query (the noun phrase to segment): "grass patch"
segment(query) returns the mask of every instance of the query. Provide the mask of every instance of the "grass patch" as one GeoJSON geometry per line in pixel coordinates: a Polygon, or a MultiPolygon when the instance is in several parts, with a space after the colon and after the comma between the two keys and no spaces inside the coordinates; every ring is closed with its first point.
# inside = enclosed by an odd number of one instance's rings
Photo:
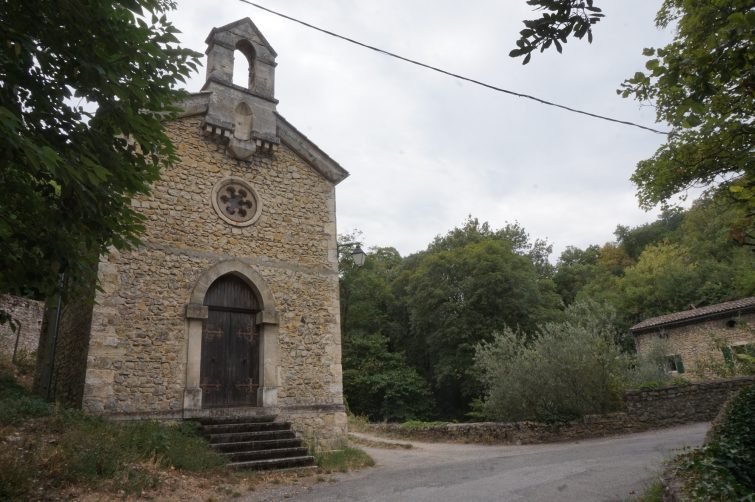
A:
{"type": "Polygon", "coordinates": [[[206,471],[222,466],[225,462],[224,458],[210,449],[204,439],[199,436],[193,424],[183,423],[171,425],[152,421],[117,423],[71,411],[63,411],[52,417],[49,426],[60,434],[56,451],[56,460],[60,465],[58,469],[62,478],[75,482],[111,478],[123,471],[125,465],[149,461],[160,468],[173,468],[188,471],[206,471]]]}
{"type": "Polygon", "coordinates": [[[17,362],[12,362],[9,357],[0,356],[0,426],[7,425],[17,425],[28,419],[46,416],[50,414],[50,408],[47,402],[41,398],[31,394],[25,386],[21,384],[18,378],[24,375],[28,376],[33,369],[33,355],[24,352],[20,354],[17,362]]]}
{"type": "Polygon", "coordinates": [[[160,482],[159,469],[166,469],[197,472],[210,472],[225,464],[225,458],[212,450],[198,433],[196,424],[189,422],[165,424],[152,421],[116,423],[85,415],[81,412],[52,407],[42,399],[32,395],[11,376],[4,372],[0,376],[0,426],[4,427],[0,442],[0,500],[25,499],[32,489],[52,490],[70,485],[105,486],[111,491],[138,494],[155,488],[160,482]]]}
{"type": "Polygon", "coordinates": [[[367,416],[363,415],[354,415],[350,414],[347,416],[348,422],[348,426],[350,430],[358,432],[365,432],[369,431],[370,422],[367,416]]]}
{"type": "Polygon", "coordinates": [[[335,471],[340,472],[346,472],[374,466],[375,462],[368,454],[359,448],[351,447],[346,447],[342,449],[319,453],[315,457],[318,467],[326,471],[331,472],[335,471]]]}
{"type": "Polygon", "coordinates": [[[663,502],[664,496],[664,487],[662,482],[659,479],[649,486],[644,493],[638,500],[638,502],[663,502]]]}
{"type": "Polygon", "coordinates": [[[7,374],[0,374],[0,425],[16,425],[28,419],[46,416],[50,414],[50,408],[47,402],[37,396],[32,395],[11,376],[7,374]]]}

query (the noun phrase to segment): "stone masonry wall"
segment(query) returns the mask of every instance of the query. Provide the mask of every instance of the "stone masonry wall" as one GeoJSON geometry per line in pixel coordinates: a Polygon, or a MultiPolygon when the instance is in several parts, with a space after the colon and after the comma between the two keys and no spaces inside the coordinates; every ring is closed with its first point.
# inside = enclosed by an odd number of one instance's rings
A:
{"type": "Polygon", "coordinates": [[[44,303],[30,299],[8,295],[0,295],[0,309],[7,311],[19,324],[18,330],[14,332],[8,323],[0,325],[0,354],[12,357],[14,349],[19,352],[33,353],[37,351],[44,310],[44,303]],[[18,337],[18,344],[16,349],[16,341],[18,337]]]}
{"type": "Polygon", "coordinates": [[[636,335],[635,340],[637,348],[639,354],[647,353],[653,344],[662,339],[667,343],[669,355],[677,354],[681,356],[685,371],[684,378],[692,381],[710,378],[712,375],[697,370],[707,361],[723,363],[724,359],[720,346],[725,345],[733,345],[741,343],[755,344],[755,313],[746,313],[739,316],[717,318],[694,324],[689,324],[636,335]],[[726,325],[729,320],[737,321],[733,326],[726,325]]]}
{"type": "Polygon", "coordinates": [[[316,433],[323,437],[343,437],[345,426],[341,380],[337,261],[336,252],[335,187],[283,144],[273,158],[256,155],[251,163],[237,162],[226,155],[223,147],[200,133],[201,116],[179,119],[166,124],[167,132],[178,148],[179,164],[163,172],[150,197],[137,198],[132,204],[147,218],[142,247],[127,253],[112,252],[101,260],[100,271],[101,286],[93,316],[84,401],[85,410],[112,416],[180,417],[186,380],[187,328],[185,309],[191,292],[203,272],[223,260],[237,258],[260,274],[275,295],[275,309],[279,314],[278,336],[280,360],[278,400],[281,415],[286,416],[288,407],[295,426],[304,434],[314,433],[313,428],[327,426],[316,433]],[[241,177],[255,188],[262,206],[261,216],[252,226],[238,228],[219,219],[210,202],[213,185],[227,176],[241,177]]]}
{"type": "Polygon", "coordinates": [[[755,384],[755,375],[735,379],[650,390],[630,391],[625,394],[625,412],[602,415],[588,415],[579,420],[557,424],[547,424],[529,421],[504,423],[496,422],[452,424],[444,423],[432,423],[415,427],[409,427],[398,424],[373,424],[369,426],[372,432],[400,438],[436,441],[455,441],[469,443],[532,444],[590,438],[641,431],[670,426],[712,420],[732,393],[746,386],[755,384]]]}
{"type": "Polygon", "coordinates": [[[731,379],[697,383],[652,390],[630,391],[626,392],[624,400],[627,414],[633,421],[653,427],[667,426],[700,421],[709,421],[714,419],[723,405],[733,392],[745,386],[755,384],[755,376],[747,376],[731,379]]]}

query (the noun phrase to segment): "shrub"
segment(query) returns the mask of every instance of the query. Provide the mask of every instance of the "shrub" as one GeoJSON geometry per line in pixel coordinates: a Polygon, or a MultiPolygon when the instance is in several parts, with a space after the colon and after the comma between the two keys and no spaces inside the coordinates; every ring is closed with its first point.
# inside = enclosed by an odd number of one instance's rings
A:
{"type": "Polygon", "coordinates": [[[627,387],[637,389],[659,388],[674,384],[674,377],[666,369],[666,360],[670,351],[667,340],[659,339],[653,342],[648,350],[645,354],[637,355],[633,358],[632,363],[627,370],[625,381],[627,387]]]}
{"type": "Polygon", "coordinates": [[[681,457],[677,471],[686,481],[686,489],[693,500],[751,500],[755,491],[755,423],[752,418],[755,408],[755,385],[751,385],[738,393],[727,405],[722,419],[711,432],[710,439],[705,446],[681,457]]]}
{"type": "Polygon", "coordinates": [[[486,388],[484,411],[490,418],[509,421],[536,420],[548,422],[565,421],[588,414],[611,412],[620,408],[627,358],[622,356],[617,345],[612,319],[612,312],[592,302],[574,304],[565,311],[565,320],[557,323],[547,323],[541,327],[539,333],[528,340],[521,334],[509,329],[495,335],[492,342],[479,345],[476,350],[476,367],[486,388]]]}

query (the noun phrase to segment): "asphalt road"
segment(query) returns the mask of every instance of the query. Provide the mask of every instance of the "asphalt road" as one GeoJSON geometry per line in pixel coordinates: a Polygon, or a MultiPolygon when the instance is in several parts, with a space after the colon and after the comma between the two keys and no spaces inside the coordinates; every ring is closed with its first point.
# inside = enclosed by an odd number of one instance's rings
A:
{"type": "Polygon", "coordinates": [[[609,438],[543,445],[511,446],[493,446],[434,443],[412,443],[415,447],[409,450],[364,448],[378,462],[375,468],[337,476],[335,482],[327,482],[305,487],[281,487],[273,492],[253,494],[246,501],[296,500],[305,502],[346,501],[385,502],[409,501],[413,502],[544,501],[628,501],[642,494],[645,488],[657,478],[664,460],[672,457],[679,448],[701,444],[708,427],[707,422],[673,428],[609,438]]]}

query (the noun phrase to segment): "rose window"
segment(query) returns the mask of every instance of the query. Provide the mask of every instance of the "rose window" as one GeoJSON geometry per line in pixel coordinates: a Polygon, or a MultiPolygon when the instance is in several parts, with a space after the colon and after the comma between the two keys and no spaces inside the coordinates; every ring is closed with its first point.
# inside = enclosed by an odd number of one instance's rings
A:
{"type": "Polygon", "coordinates": [[[225,221],[236,226],[244,226],[251,225],[260,216],[260,209],[258,200],[255,190],[245,181],[238,178],[227,178],[217,183],[213,190],[212,199],[213,206],[220,217],[225,221]]]}

